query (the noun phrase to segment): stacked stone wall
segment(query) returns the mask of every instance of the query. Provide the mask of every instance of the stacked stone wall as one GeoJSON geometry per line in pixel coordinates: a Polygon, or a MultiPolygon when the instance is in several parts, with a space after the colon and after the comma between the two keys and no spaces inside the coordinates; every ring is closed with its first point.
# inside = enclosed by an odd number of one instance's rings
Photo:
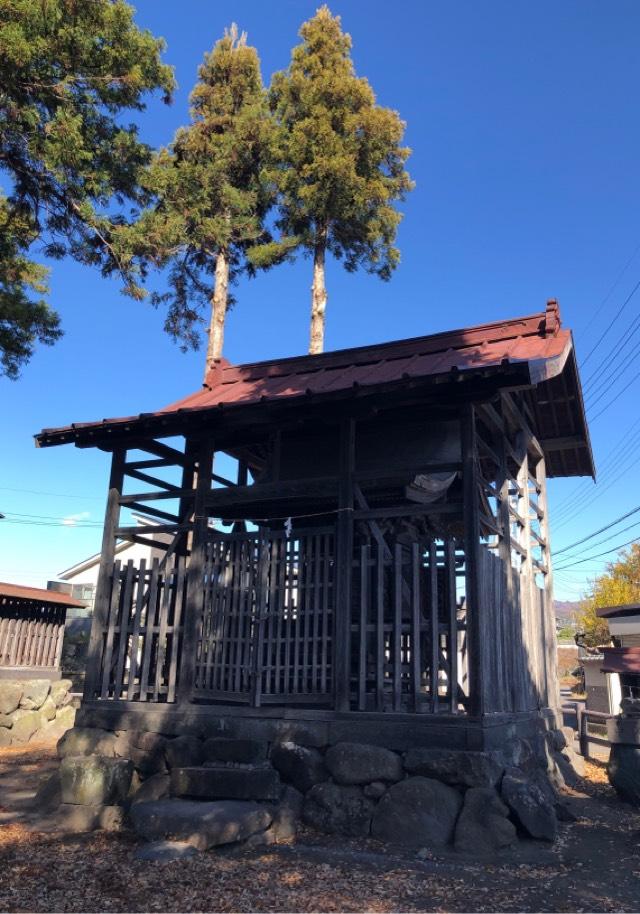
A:
{"type": "Polygon", "coordinates": [[[56,740],[62,737],[66,731],[73,727],[76,713],[72,704],[73,698],[70,692],[71,680],[31,679],[33,680],[0,680],[0,748],[22,745],[35,742],[56,740]]]}

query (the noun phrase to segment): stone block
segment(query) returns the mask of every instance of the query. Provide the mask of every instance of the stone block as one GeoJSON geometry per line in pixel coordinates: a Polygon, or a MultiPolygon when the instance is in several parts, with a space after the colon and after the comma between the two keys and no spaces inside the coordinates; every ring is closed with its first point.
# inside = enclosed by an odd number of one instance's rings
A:
{"type": "Polygon", "coordinates": [[[383,747],[354,742],[342,742],[330,747],[325,756],[325,764],[335,781],[340,784],[349,785],[370,783],[374,781],[386,781],[395,782],[401,780],[404,775],[402,761],[399,755],[383,747]]]}
{"type": "Polygon", "coordinates": [[[302,814],[304,798],[300,792],[288,784],[283,790],[280,802],[271,809],[273,818],[271,825],[265,834],[269,840],[272,836],[275,843],[295,837],[297,830],[297,826],[302,814]]]}
{"type": "Polygon", "coordinates": [[[9,729],[13,726],[14,719],[12,714],[5,714],[1,713],[0,716],[0,727],[3,727],[9,729]]]}
{"type": "Polygon", "coordinates": [[[371,821],[375,806],[374,802],[365,796],[361,788],[355,785],[344,786],[326,782],[315,785],[306,795],[303,806],[302,816],[305,823],[323,832],[341,834],[349,836],[365,836],[370,833],[371,821]]]}
{"type": "Polygon", "coordinates": [[[14,717],[13,727],[11,728],[12,742],[17,743],[28,742],[45,721],[39,711],[25,710],[18,718],[14,717]]]}
{"type": "Polygon", "coordinates": [[[47,738],[59,740],[62,737],[73,727],[76,714],[76,709],[68,705],[57,710],[56,716],[48,725],[46,729],[47,734],[47,738]]]}
{"type": "Polygon", "coordinates": [[[125,822],[124,810],[119,806],[62,804],[58,809],[55,820],[55,830],[64,832],[75,833],[91,832],[99,829],[112,832],[123,830],[125,822]]]}
{"type": "Polygon", "coordinates": [[[184,735],[167,741],[164,749],[166,762],[169,768],[180,767],[189,767],[201,765],[205,757],[204,754],[202,741],[193,736],[184,735]]]}
{"type": "Polygon", "coordinates": [[[412,775],[418,775],[440,781],[451,786],[472,787],[492,787],[497,784],[505,768],[496,759],[487,753],[455,750],[416,748],[410,750],[405,754],[404,767],[412,775]]]}
{"type": "Polygon", "coordinates": [[[135,831],[147,841],[174,840],[187,843],[200,850],[206,850],[211,847],[238,842],[267,829],[271,823],[272,817],[270,811],[256,803],[231,800],[222,800],[211,802],[202,802],[179,799],[171,799],[153,802],[136,804],[131,807],[129,817],[135,831]]]}
{"type": "Polygon", "coordinates": [[[164,799],[168,797],[170,793],[170,775],[161,773],[153,775],[141,783],[137,788],[131,797],[131,803],[148,802],[164,799]]]}
{"type": "Polygon", "coordinates": [[[23,684],[18,682],[10,681],[0,681],[0,713],[5,714],[9,714],[16,710],[19,706],[23,691],[23,684]]]}
{"type": "Polygon", "coordinates": [[[627,745],[618,743],[613,743],[607,769],[608,777],[611,784],[622,799],[636,806],[640,806],[640,746],[627,745]]]}
{"type": "Polygon", "coordinates": [[[11,730],[5,727],[0,727],[0,748],[5,748],[11,745],[12,741],[11,730]]]}
{"type": "Polygon", "coordinates": [[[517,822],[530,837],[551,841],[556,839],[558,825],[554,802],[541,785],[517,768],[508,768],[503,778],[501,788],[502,798],[513,814],[517,822]]]}
{"type": "Polygon", "coordinates": [[[419,776],[409,778],[392,786],[378,804],[372,822],[372,835],[382,841],[415,847],[434,846],[439,847],[448,844],[453,838],[455,823],[463,801],[457,790],[434,779],[419,776]]]}
{"type": "Polygon", "coordinates": [[[50,680],[43,679],[24,680],[22,696],[20,700],[20,707],[29,710],[37,710],[42,707],[49,693],[51,685],[50,680]]]}
{"type": "Polygon", "coordinates": [[[50,696],[58,708],[62,707],[72,700],[70,693],[72,686],[72,681],[69,679],[62,679],[52,683],[51,688],[50,696]]]}
{"type": "Polygon", "coordinates": [[[456,850],[476,855],[490,854],[517,842],[516,826],[508,819],[509,811],[494,788],[468,788],[465,795],[463,807],[455,827],[454,843],[456,850]]]}
{"type": "Polygon", "coordinates": [[[56,716],[57,712],[57,708],[55,704],[50,695],[45,699],[40,711],[47,721],[52,721],[56,716]]]}
{"type": "Polygon", "coordinates": [[[260,740],[244,738],[235,738],[213,737],[205,741],[203,749],[205,761],[222,762],[232,762],[250,764],[265,760],[267,755],[268,743],[260,740]]]}
{"type": "Polygon", "coordinates": [[[304,794],[316,784],[328,780],[329,774],[325,766],[323,758],[319,751],[315,748],[302,746],[292,742],[284,742],[273,745],[271,752],[271,762],[285,781],[289,783],[304,794]]]}
{"type": "MultiPolygon", "coordinates": [[[[60,759],[69,756],[83,756],[98,755],[108,757],[115,757],[116,735],[111,731],[95,728],[74,727],[66,732],[58,743],[57,749],[60,759]]],[[[63,712],[58,712],[58,720],[63,712]]]]}
{"type": "Polygon", "coordinates": [[[213,767],[174,768],[171,772],[171,796],[210,799],[265,800],[278,800],[281,792],[281,783],[277,772],[269,767],[260,767],[230,768],[221,765],[213,767]]]}
{"type": "Polygon", "coordinates": [[[93,756],[84,756],[72,757],[66,756],[60,764],[61,793],[63,803],[83,805],[104,806],[120,805],[126,802],[134,766],[130,760],[93,756]]]}

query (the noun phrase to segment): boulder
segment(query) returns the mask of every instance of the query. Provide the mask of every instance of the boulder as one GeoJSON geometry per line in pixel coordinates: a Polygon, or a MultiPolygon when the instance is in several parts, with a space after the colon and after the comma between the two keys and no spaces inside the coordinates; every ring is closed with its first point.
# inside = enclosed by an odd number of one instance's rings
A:
{"type": "Polygon", "coordinates": [[[380,799],[386,792],[388,785],[381,781],[375,781],[364,786],[364,795],[373,799],[380,799]]]}
{"type": "Polygon", "coordinates": [[[12,742],[17,743],[28,742],[31,738],[42,726],[46,721],[40,711],[23,710],[19,717],[15,716],[20,712],[14,712],[14,722],[11,731],[12,742]]]}
{"type": "Polygon", "coordinates": [[[321,754],[317,749],[302,746],[292,742],[283,742],[273,745],[271,752],[271,761],[284,780],[291,784],[298,790],[305,794],[316,784],[328,780],[328,773],[321,754]]]}
{"type": "Polygon", "coordinates": [[[159,800],[167,798],[170,793],[170,780],[169,775],[160,773],[152,776],[147,779],[140,784],[131,796],[131,803],[147,802],[159,800]]]}
{"type": "Polygon", "coordinates": [[[135,853],[134,859],[149,862],[158,862],[163,863],[190,857],[197,853],[197,849],[192,845],[185,842],[171,841],[162,840],[149,843],[138,848],[135,853]]]}
{"type": "Polygon", "coordinates": [[[268,843],[276,843],[280,841],[295,837],[297,830],[297,825],[301,817],[304,799],[303,795],[297,790],[288,784],[283,790],[280,802],[271,809],[272,815],[272,823],[265,833],[268,843]]]}
{"type": "Polygon", "coordinates": [[[473,787],[494,787],[498,782],[503,772],[504,768],[497,760],[488,754],[480,752],[415,747],[407,751],[404,758],[404,768],[411,774],[437,780],[452,786],[473,787]]]}
{"type": "Polygon", "coordinates": [[[456,820],[462,804],[462,797],[457,790],[434,779],[418,776],[411,777],[392,786],[378,804],[372,822],[372,835],[382,841],[415,847],[432,846],[444,846],[452,840],[456,820]]]}
{"type": "Polygon", "coordinates": [[[212,737],[204,741],[204,760],[215,762],[229,762],[249,764],[260,762],[266,759],[268,747],[268,742],[247,738],[234,738],[212,737]]]}
{"type": "Polygon", "coordinates": [[[0,727],[9,728],[13,727],[13,718],[12,714],[6,714],[0,713],[0,727]]]}
{"type": "Polygon", "coordinates": [[[176,767],[189,767],[201,765],[204,759],[203,744],[197,737],[184,735],[168,741],[165,746],[165,757],[167,765],[170,769],[176,767]]]}
{"type": "Polygon", "coordinates": [[[401,780],[404,774],[401,757],[387,748],[354,742],[342,742],[330,747],[325,756],[325,763],[333,778],[336,782],[343,785],[364,784],[376,781],[386,781],[395,782],[401,780]]]}
{"type": "Polygon", "coordinates": [[[51,687],[50,696],[58,708],[59,708],[69,703],[72,699],[70,692],[72,685],[72,681],[69,679],[62,679],[52,683],[51,687]]]}
{"type": "Polygon", "coordinates": [[[197,767],[175,768],[171,770],[170,790],[172,796],[208,799],[266,800],[276,800],[280,798],[281,786],[279,775],[273,768],[256,766],[235,768],[209,763],[210,767],[197,767]]]}
{"type": "Polygon", "coordinates": [[[51,685],[50,680],[44,679],[25,680],[22,685],[23,689],[22,696],[20,700],[20,707],[29,710],[37,710],[42,707],[49,693],[51,685]]]}
{"type": "Polygon", "coordinates": [[[515,767],[525,771],[532,771],[538,767],[538,763],[532,747],[529,741],[525,739],[516,737],[512,737],[505,742],[497,756],[496,760],[502,769],[505,767],[515,767]]]}
{"type": "Polygon", "coordinates": [[[130,760],[93,756],[83,756],[73,757],[67,756],[62,761],[59,768],[60,774],[62,802],[66,804],[89,805],[97,806],[102,805],[110,806],[122,804],[126,802],[134,766],[130,760]]]}
{"type": "Polygon", "coordinates": [[[465,794],[463,807],[455,827],[454,844],[457,851],[476,854],[489,854],[518,842],[515,825],[508,819],[509,811],[494,788],[469,788],[465,794]]]}
{"type": "Polygon", "coordinates": [[[23,691],[23,686],[21,683],[9,681],[0,681],[0,713],[5,714],[10,714],[18,708],[23,691]]]}
{"type": "Polygon", "coordinates": [[[257,832],[264,831],[271,823],[271,813],[264,807],[252,802],[229,800],[202,802],[176,799],[134,804],[131,808],[129,817],[136,832],[147,841],[175,840],[187,843],[200,850],[206,850],[211,847],[228,844],[243,840],[257,832]]]}
{"type": "Polygon", "coordinates": [[[53,720],[56,716],[57,708],[55,704],[50,695],[45,699],[45,700],[41,708],[41,713],[45,718],[48,722],[53,720]]]}
{"type": "Polygon", "coordinates": [[[502,798],[513,814],[517,822],[530,837],[552,841],[556,839],[558,825],[555,807],[555,803],[547,793],[536,780],[530,778],[523,772],[516,768],[508,768],[503,778],[501,788],[502,798]]]}
{"type": "Polygon", "coordinates": [[[344,786],[327,782],[314,785],[305,797],[302,813],[303,822],[323,832],[355,836],[369,835],[371,826],[371,820],[375,806],[374,802],[365,796],[361,788],[357,786],[344,786]]]}
{"type": "Polygon", "coordinates": [[[5,727],[0,727],[0,748],[5,748],[11,745],[12,741],[11,732],[12,731],[5,727]]]}
{"type": "Polygon", "coordinates": [[[57,710],[56,718],[48,724],[47,731],[47,738],[54,739],[58,740],[73,727],[76,713],[76,709],[68,705],[57,710]]]}
{"type": "Polygon", "coordinates": [[[167,769],[165,750],[169,740],[160,734],[148,731],[121,731],[115,739],[114,754],[119,757],[131,759],[143,779],[158,773],[166,773],[167,769]]]}
{"type": "Polygon", "coordinates": [[[611,746],[611,751],[607,769],[609,781],[622,799],[636,806],[640,806],[640,746],[615,743],[611,746]]]}
{"type": "MultiPolygon", "coordinates": [[[[63,758],[70,756],[83,756],[98,755],[113,758],[116,754],[116,734],[111,731],[95,728],[76,727],[67,731],[57,744],[58,757],[63,758]]],[[[58,720],[62,716],[62,711],[57,716],[58,720]]]]}
{"type": "Polygon", "coordinates": [[[89,805],[63,804],[57,810],[55,818],[55,831],[74,833],[89,832],[100,829],[107,831],[119,831],[123,829],[125,820],[124,811],[121,806],[105,805],[89,805]]]}

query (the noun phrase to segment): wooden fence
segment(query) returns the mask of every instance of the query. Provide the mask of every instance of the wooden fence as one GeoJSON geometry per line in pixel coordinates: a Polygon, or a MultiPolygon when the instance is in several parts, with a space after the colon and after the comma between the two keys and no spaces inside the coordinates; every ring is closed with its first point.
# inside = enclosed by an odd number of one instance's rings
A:
{"type": "Polygon", "coordinates": [[[205,599],[196,659],[195,694],[198,698],[220,701],[250,702],[256,706],[265,703],[308,703],[332,706],[333,698],[333,593],[334,528],[318,529],[295,531],[288,539],[284,532],[225,534],[213,537],[207,545],[205,569],[205,599]]]}
{"type": "Polygon", "coordinates": [[[119,699],[132,701],[171,702],[175,701],[180,655],[183,610],[185,594],[185,558],[174,556],[169,568],[163,568],[157,558],[148,569],[144,558],[136,568],[131,560],[123,568],[118,560],[114,563],[107,625],[101,633],[100,674],[97,678],[96,696],[102,699],[119,699]]]}
{"type": "Polygon", "coordinates": [[[384,540],[374,544],[361,545],[355,564],[358,579],[355,583],[356,604],[352,622],[352,639],[357,648],[357,656],[354,660],[354,678],[355,706],[359,710],[431,712],[447,711],[453,713],[463,710],[467,697],[463,689],[466,679],[466,625],[462,599],[457,592],[457,579],[463,576],[464,557],[452,538],[444,542],[431,541],[426,548],[418,542],[411,543],[396,541],[390,545],[384,540]]]}
{"type": "Polygon", "coordinates": [[[64,606],[41,605],[22,601],[18,604],[7,601],[0,606],[0,666],[15,668],[31,668],[42,671],[53,671],[59,669],[62,647],[66,610],[64,606]]]}

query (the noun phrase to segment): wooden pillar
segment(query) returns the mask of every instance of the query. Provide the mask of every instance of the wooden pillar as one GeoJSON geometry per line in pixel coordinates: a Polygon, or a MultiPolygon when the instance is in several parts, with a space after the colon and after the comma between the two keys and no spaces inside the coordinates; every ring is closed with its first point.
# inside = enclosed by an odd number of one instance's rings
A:
{"type": "MultiPolygon", "coordinates": [[[[479,490],[475,412],[473,404],[469,403],[464,406],[461,418],[461,439],[463,474],[463,505],[467,623],[468,642],[467,646],[469,675],[469,713],[480,716],[484,710],[480,640],[480,615],[481,597],[479,589],[479,567],[480,530],[478,496],[479,490]]],[[[453,688],[457,690],[457,683],[452,683],[453,688]]]]}
{"type": "Polygon", "coordinates": [[[198,630],[204,606],[204,585],[205,555],[208,524],[207,499],[211,486],[211,471],[214,449],[210,441],[204,442],[189,442],[188,448],[195,456],[195,494],[193,506],[193,521],[191,551],[187,570],[186,599],[183,615],[183,630],[181,652],[180,670],[177,693],[177,701],[181,703],[189,703],[194,686],[198,630]]]}
{"type": "Polygon", "coordinates": [[[353,564],[353,521],[355,449],[355,420],[350,417],[342,421],[340,431],[338,514],[337,518],[335,572],[335,605],[334,609],[335,629],[334,641],[335,645],[335,706],[337,711],[348,711],[350,705],[352,584],[353,564]]]}
{"type": "Polygon", "coordinates": [[[543,456],[538,462],[536,468],[536,479],[539,489],[538,505],[542,515],[540,519],[540,533],[544,543],[542,550],[543,563],[546,568],[544,579],[545,658],[546,664],[547,692],[547,699],[549,706],[555,709],[560,708],[560,696],[557,672],[557,639],[553,593],[553,576],[550,531],[549,527],[545,461],[543,456]]]}
{"type": "Polygon", "coordinates": [[[511,711],[515,710],[517,701],[517,690],[516,679],[519,675],[519,671],[515,669],[513,639],[513,623],[516,582],[512,561],[510,494],[511,485],[509,474],[507,451],[508,439],[507,422],[504,418],[504,426],[501,434],[499,480],[499,514],[501,533],[498,551],[502,564],[506,593],[506,612],[504,605],[500,607],[501,634],[505,650],[503,654],[504,668],[500,671],[503,678],[503,694],[506,706],[502,710],[511,711]]]}
{"type": "Polygon", "coordinates": [[[126,458],[126,449],[121,448],[113,451],[106,511],[103,533],[100,564],[93,611],[91,631],[87,655],[85,684],[83,697],[85,701],[93,700],[101,676],[102,644],[103,634],[107,627],[116,542],[116,531],[119,525],[120,507],[126,458]]]}

